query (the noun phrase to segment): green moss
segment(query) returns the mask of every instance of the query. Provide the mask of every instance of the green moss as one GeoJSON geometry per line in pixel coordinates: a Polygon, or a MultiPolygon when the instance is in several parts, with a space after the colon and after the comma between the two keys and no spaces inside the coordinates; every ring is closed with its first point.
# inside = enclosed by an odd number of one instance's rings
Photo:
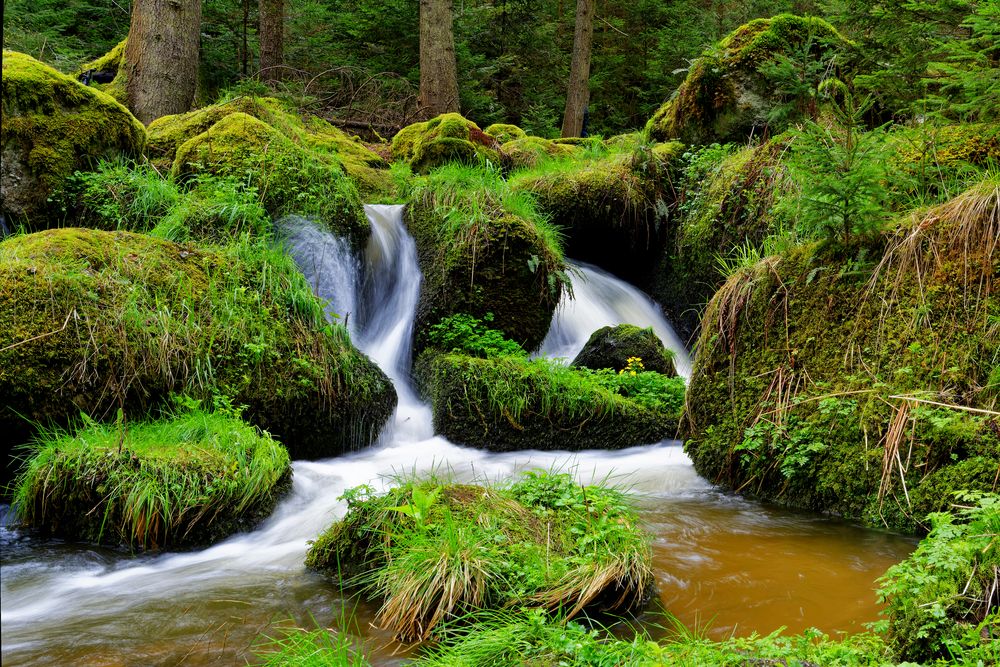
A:
{"type": "Polygon", "coordinates": [[[291,467],[287,451],[268,435],[230,415],[193,411],[160,421],[107,425],[90,423],[75,434],[48,433],[34,443],[26,469],[17,480],[14,507],[19,520],[31,528],[68,538],[151,549],[186,547],[214,542],[238,531],[251,529],[272,511],[280,496],[291,487],[291,467]]]}
{"type": "Polygon", "coordinates": [[[499,172],[448,164],[417,185],[406,211],[407,225],[415,240],[424,278],[415,324],[417,353],[427,345],[427,329],[449,315],[464,313],[481,319],[493,312],[493,326],[527,349],[534,349],[544,339],[566,280],[565,265],[557,232],[538,213],[530,196],[512,191],[499,172]]]}
{"type": "Polygon", "coordinates": [[[4,212],[17,224],[23,224],[30,229],[40,229],[57,224],[63,215],[49,201],[75,170],[85,170],[95,166],[100,159],[119,155],[140,156],[146,140],[145,129],[126,109],[107,94],[88,87],[24,54],[6,51],[3,55],[2,118],[0,129],[3,157],[4,212]]]}
{"type": "Polygon", "coordinates": [[[711,301],[704,317],[683,427],[687,448],[699,472],[714,482],[767,499],[809,509],[839,514],[874,525],[913,530],[945,492],[965,488],[990,490],[996,481],[983,471],[1000,467],[1000,456],[989,420],[962,416],[962,408],[988,404],[985,387],[1000,344],[1000,333],[994,324],[1000,305],[990,296],[1000,285],[994,251],[1000,192],[995,182],[986,182],[946,204],[902,222],[895,233],[860,251],[813,245],[790,250],[735,273],[711,301]],[[924,409],[923,399],[954,407],[941,414],[924,409]]]}
{"type": "Polygon", "coordinates": [[[127,77],[124,56],[127,45],[127,38],[121,41],[107,53],[100,57],[81,66],[73,76],[78,79],[85,73],[91,70],[101,73],[115,72],[115,77],[111,82],[106,84],[92,83],[93,87],[106,93],[122,104],[126,104],[126,94],[127,77]]]}
{"type": "Polygon", "coordinates": [[[219,249],[180,245],[137,234],[76,229],[63,229],[10,238],[0,244],[0,423],[9,448],[29,438],[33,424],[65,423],[82,411],[102,420],[121,405],[129,419],[137,419],[162,403],[172,391],[207,400],[215,394],[229,396],[236,405],[247,405],[246,418],[284,442],[296,458],[320,458],[372,443],[395,406],[395,394],[386,376],[351,345],[344,328],[326,325],[322,306],[289,257],[259,241],[238,241],[219,249]]]}
{"type": "Polygon", "coordinates": [[[714,142],[744,141],[753,134],[758,136],[767,131],[778,133],[806,116],[815,115],[815,94],[820,80],[841,72],[844,67],[845,55],[852,45],[824,19],[783,14],[769,19],[756,19],[738,28],[696,61],[673,97],[661,106],[646,125],[648,136],[658,141],[677,139],[689,144],[702,145],[714,142]],[[807,80],[796,80],[791,87],[775,65],[791,63],[796,70],[795,77],[805,76],[807,80]],[[811,90],[795,94],[784,91],[804,85],[811,90]]]}
{"type": "Polygon", "coordinates": [[[483,132],[495,138],[498,143],[503,144],[516,140],[526,138],[528,135],[522,129],[517,126],[512,124],[494,123],[486,128],[483,132]]]}
{"type": "Polygon", "coordinates": [[[567,618],[584,611],[623,611],[641,604],[652,584],[650,543],[626,494],[605,486],[580,486],[568,474],[526,473],[512,483],[484,486],[425,480],[405,481],[378,496],[365,486],[348,492],[348,513],[319,537],[307,555],[306,565],[336,578],[343,584],[364,586],[367,596],[383,602],[377,621],[405,641],[428,638],[440,624],[485,609],[531,606],[551,610],[560,609],[567,618]]]}
{"type": "Polygon", "coordinates": [[[432,405],[435,431],[458,443],[498,451],[545,448],[570,450],[595,449],[618,449],[639,444],[658,442],[675,434],[683,393],[683,381],[678,379],[674,390],[680,389],[675,401],[655,408],[647,407],[618,393],[616,372],[609,371],[603,376],[581,369],[573,369],[545,360],[530,361],[517,357],[481,358],[452,354],[438,354],[428,351],[418,359],[415,370],[419,388],[432,405]]]}
{"type": "Polygon", "coordinates": [[[208,129],[183,143],[177,150],[173,166],[174,177],[182,178],[205,173],[226,178],[233,178],[249,183],[260,193],[264,206],[274,218],[288,213],[316,217],[337,233],[350,239],[359,249],[367,239],[369,227],[363,212],[359,193],[336,159],[309,150],[294,142],[274,127],[246,113],[236,112],[226,115],[208,129]]]}
{"type": "Polygon", "coordinates": [[[672,359],[673,355],[666,348],[651,328],[642,328],[628,324],[604,327],[593,332],[581,351],[572,362],[572,366],[578,366],[594,369],[610,368],[617,373],[629,367],[631,358],[639,358],[645,370],[668,375],[675,375],[672,359]]]}
{"type": "Polygon", "coordinates": [[[481,130],[476,124],[456,113],[447,113],[421,123],[416,123],[404,128],[392,138],[391,153],[393,160],[408,162],[416,173],[425,174],[438,167],[449,162],[457,162],[465,164],[477,164],[483,161],[488,161],[495,165],[499,165],[501,157],[497,150],[499,145],[496,139],[481,130]]]}
{"type": "Polygon", "coordinates": [[[550,140],[537,137],[529,137],[525,136],[507,141],[501,146],[501,150],[505,157],[505,161],[515,170],[536,167],[544,159],[550,157],[571,156],[574,152],[574,148],[568,145],[556,143],[550,140]]]}
{"type": "Polygon", "coordinates": [[[539,161],[535,168],[517,172],[510,178],[514,190],[533,193],[541,211],[564,231],[568,256],[595,264],[637,284],[645,283],[661,251],[667,235],[667,222],[674,195],[670,184],[680,148],[679,144],[663,147],[642,146],[622,151],[599,146],[559,159],[539,161]]]}

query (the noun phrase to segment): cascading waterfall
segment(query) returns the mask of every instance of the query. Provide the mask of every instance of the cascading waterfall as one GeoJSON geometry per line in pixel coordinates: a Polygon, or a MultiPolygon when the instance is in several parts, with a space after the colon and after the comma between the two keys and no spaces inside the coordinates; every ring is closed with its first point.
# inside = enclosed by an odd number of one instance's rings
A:
{"type": "MultiPolygon", "coordinates": [[[[779,573],[801,571],[799,564],[782,568],[768,548],[755,560],[752,551],[758,536],[801,540],[812,547],[826,539],[829,543],[820,558],[805,554],[823,567],[797,586],[832,580],[831,603],[854,615],[858,596],[843,598],[858,589],[858,536],[840,534],[825,521],[794,515],[786,516],[719,494],[698,476],[676,442],[617,451],[492,453],[460,447],[432,434],[430,409],[417,399],[408,381],[410,342],[420,283],[415,247],[402,222],[401,206],[368,206],[372,232],[362,276],[347,244],[299,217],[284,220],[279,234],[315,289],[346,322],[356,344],[391,376],[400,398],[396,414],[376,447],[327,461],[295,461],[292,492],[255,532],[237,535],[201,551],[130,558],[111,550],[36,540],[12,529],[0,529],[3,565],[0,571],[3,665],[101,664],[206,664],[242,662],[258,633],[277,621],[333,623],[345,613],[358,615],[358,626],[374,636],[374,664],[399,664],[399,658],[379,649],[391,639],[368,627],[372,608],[347,603],[333,585],[303,568],[307,544],[346,509],[339,498],[345,489],[364,483],[383,489],[389,482],[384,475],[444,469],[459,481],[504,478],[517,471],[538,467],[572,471],[582,484],[606,478],[623,481],[641,493],[658,536],[654,545],[661,596],[679,613],[693,600],[733,598],[736,618],[745,620],[749,604],[776,587],[782,590],[796,582],[772,581],[779,573]],[[728,551],[718,545],[729,535],[753,535],[755,542],[734,547],[736,565],[722,565],[728,551]],[[729,572],[748,568],[755,562],[763,564],[752,582],[734,582],[729,572]],[[849,549],[838,571],[828,555],[842,541],[849,549]]],[[[673,350],[682,351],[665,322],[643,310],[651,302],[613,278],[584,265],[575,284],[577,301],[563,306],[542,349],[564,356],[573,356],[594,329],[620,320],[653,327],[673,350]]],[[[876,574],[902,553],[881,536],[870,551],[882,548],[881,559],[867,556],[876,574]]],[[[781,608],[772,624],[789,623],[791,611],[781,608]]]]}

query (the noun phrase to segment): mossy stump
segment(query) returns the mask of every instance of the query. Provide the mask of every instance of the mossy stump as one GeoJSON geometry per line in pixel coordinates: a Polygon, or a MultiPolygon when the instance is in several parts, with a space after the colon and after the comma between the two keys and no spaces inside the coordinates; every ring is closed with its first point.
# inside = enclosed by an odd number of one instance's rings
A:
{"type": "Polygon", "coordinates": [[[279,250],[252,243],[212,249],[176,244],[137,234],[65,228],[0,241],[0,429],[5,435],[5,452],[30,437],[34,424],[66,424],[82,412],[102,421],[122,407],[127,418],[136,420],[163,402],[170,393],[186,393],[209,402],[217,395],[246,406],[246,420],[278,436],[296,458],[322,458],[372,444],[394,408],[397,397],[387,376],[352,346],[344,327],[326,324],[322,305],[288,256],[279,250]]]}
{"type": "Polygon", "coordinates": [[[70,539],[145,549],[183,548],[210,544],[241,530],[250,530],[271,512],[282,495],[290,489],[292,472],[287,450],[271,437],[233,416],[195,410],[159,421],[107,424],[90,423],[74,434],[54,433],[43,435],[34,444],[25,470],[18,478],[15,489],[14,511],[20,521],[33,530],[70,539]]]}
{"type": "Polygon", "coordinates": [[[427,640],[441,623],[456,620],[468,613],[512,607],[536,607],[572,617],[583,611],[627,611],[640,605],[649,594],[653,583],[650,544],[627,495],[605,486],[579,486],[569,475],[540,472],[526,473],[513,482],[486,486],[421,480],[403,482],[378,496],[365,486],[347,492],[348,514],[320,535],[307,554],[306,565],[350,586],[360,586],[370,598],[383,602],[377,621],[404,641],[427,640]]]}
{"type": "Polygon", "coordinates": [[[14,226],[21,225],[32,231],[59,225],[64,214],[51,200],[56,199],[66,180],[74,171],[91,169],[103,158],[141,156],[146,140],[146,131],[127,109],[106,93],[86,86],[25,54],[3,51],[2,120],[0,124],[0,144],[2,148],[2,164],[0,168],[0,209],[14,226]]]}

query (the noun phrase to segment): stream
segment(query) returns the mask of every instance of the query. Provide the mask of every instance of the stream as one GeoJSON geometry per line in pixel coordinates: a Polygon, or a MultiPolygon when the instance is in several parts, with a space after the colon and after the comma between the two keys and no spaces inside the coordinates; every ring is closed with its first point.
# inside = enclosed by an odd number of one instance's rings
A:
{"type": "MultiPolygon", "coordinates": [[[[461,447],[433,434],[430,407],[419,400],[409,381],[411,327],[421,284],[415,246],[402,223],[402,206],[366,206],[373,232],[365,257],[356,261],[346,244],[301,219],[284,219],[280,233],[310,283],[347,325],[356,344],[390,376],[399,396],[399,406],[376,446],[333,459],[295,462],[293,490],[259,528],[199,551],[133,556],[114,550],[34,538],[7,527],[0,528],[0,602],[3,665],[246,665],[258,635],[292,623],[342,628],[362,638],[373,665],[401,665],[409,653],[372,624],[377,608],[342,594],[335,585],[303,567],[306,544],[346,510],[339,498],[345,489],[365,483],[381,489],[391,484],[392,476],[436,469],[461,481],[504,478],[522,469],[543,468],[570,471],[583,483],[609,478],[633,490],[652,534],[659,603],[689,626],[707,627],[711,638],[770,631],[784,625],[792,633],[813,626],[827,632],[862,630],[864,623],[876,620],[875,579],[915,548],[914,540],[811,515],[762,505],[719,492],[697,475],[679,443],[670,441],[617,451],[493,453],[461,447]]],[[[651,326],[674,353],[680,374],[690,375],[690,358],[655,304],[638,290],[593,267],[574,265],[574,301],[562,304],[538,354],[572,359],[595,328],[621,322],[651,326]]],[[[655,635],[664,619],[653,610],[638,619],[655,635]]]]}

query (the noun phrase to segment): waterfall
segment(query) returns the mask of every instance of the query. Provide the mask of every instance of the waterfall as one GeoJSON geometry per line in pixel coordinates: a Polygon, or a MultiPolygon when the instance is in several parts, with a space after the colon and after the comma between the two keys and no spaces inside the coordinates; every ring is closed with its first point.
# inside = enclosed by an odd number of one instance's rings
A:
{"type": "Polygon", "coordinates": [[[548,333],[536,355],[571,360],[580,352],[591,334],[599,328],[621,324],[631,324],[642,327],[651,327],[669,351],[673,352],[675,369],[680,376],[689,379],[691,374],[691,360],[686,348],[662,313],[660,306],[635,287],[596,267],[584,263],[570,262],[570,272],[573,291],[573,299],[564,293],[548,333]]]}

